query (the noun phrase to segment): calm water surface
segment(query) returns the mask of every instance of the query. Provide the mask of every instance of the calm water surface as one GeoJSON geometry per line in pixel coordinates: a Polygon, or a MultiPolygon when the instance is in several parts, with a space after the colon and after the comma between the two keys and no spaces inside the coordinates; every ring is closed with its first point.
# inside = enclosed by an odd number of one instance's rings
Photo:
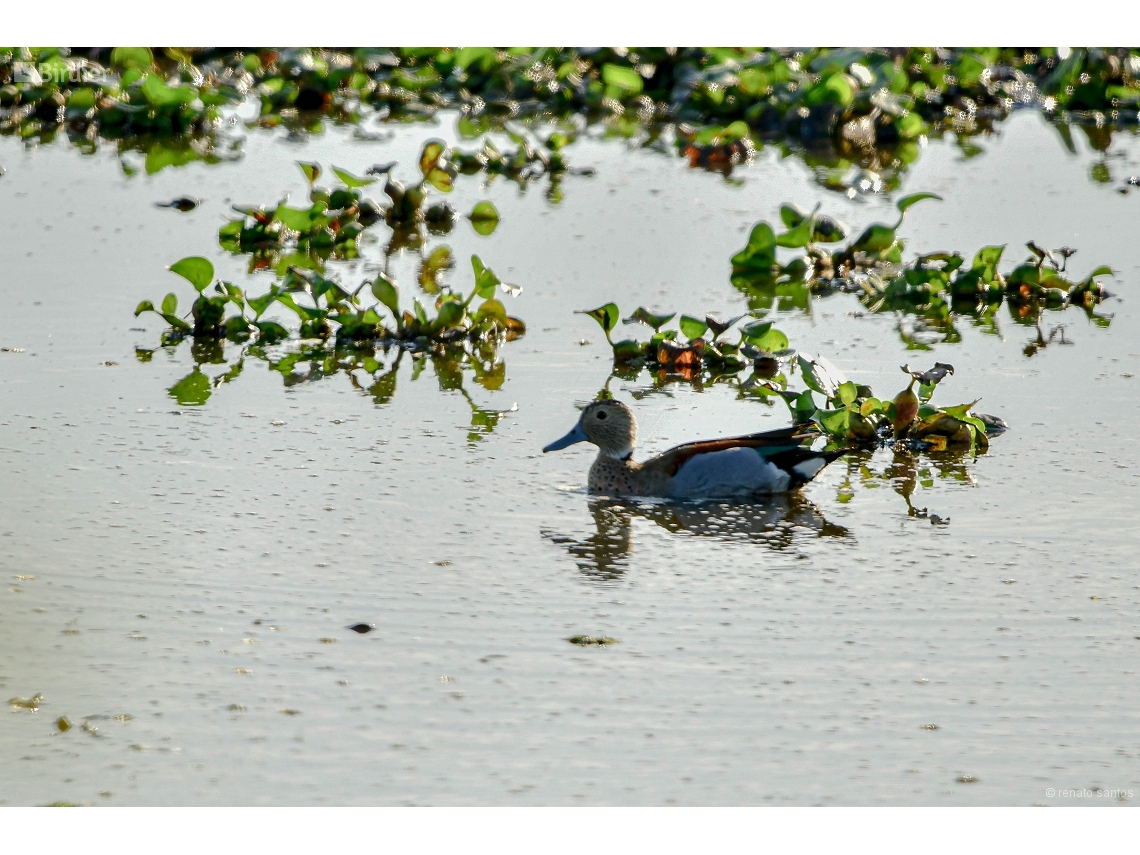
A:
{"type": "MultiPolygon", "coordinates": [[[[797,348],[822,353],[885,397],[903,386],[899,364],[954,363],[934,401],[949,405],[978,398],[1012,427],[978,459],[894,459],[888,450],[832,465],[798,497],[756,506],[613,506],[586,497],[587,446],[541,455],[608,379],[610,354],[594,321],[572,313],[610,300],[671,311],[739,313],[748,301],[728,283],[729,260],[758,218],[774,219],[780,202],[816,203],[855,226],[893,218],[890,198],[851,199],[820,189],[802,163],[764,151],[727,181],[670,156],[586,137],[567,152],[596,175],[565,178],[561,204],[506,183],[461,177],[451,201],[460,212],[489,197],[503,214],[497,232],[480,238],[463,219],[446,241],[460,262],[445,280],[467,290],[471,252],[525,289],[508,307],[528,322],[528,335],[501,348],[506,381],[443,389],[430,364],[415,378],[410,357],[397,367],[395,396],[381,406],[343,375],[290,385],[253,358],[201,408],[178,406],[166,390],[194,368],[189,343],[139,362],[134,349],[158,347],[159,319],[131,317],[137,301],[184,289],[164,267],[184,255],[209,254],[223,276],[247,285],[243,263],[217,249],[216,231],[231,202],[266,203],[305,193],[296,158],[362,170],[389,159],[410,170],[426,135],[454,140],[454,121],[400,128],[377,142],[338,128],[300,142],[279,131],[250,131],[240,161],[127,175],[110,147],[88,157],[59,143],[32,150],[2,138],[0,358],[0,688],[5,697],[43,695],[39,711],[5,710],[0,734],[0,801],[9,804],[1120,804],[1116,797],[1048,798],[1047,788],[1131,789],[1140,798],[1140,569],[1136,556],[1140,498],[1140,314],[1140,195],[1114,192],[1140,165],[1137,137],[1118,136],[1107,154],[1067,149],[1037,115],[1016,114],[968,160],[950,140],[931,142],[901,188],[944,195],[909,211],[903,234],[916,252],[1008,243],[1006,270],[1026,241],[1078,247],[1077,274],[1104,262],[1118,271],[1101,329],[1076,308],[1046,318],[1044,331],[1063,323],[1067,342],[1024,356],[1037,331],[998,312],[998,336],[960,321],[961,342],[908,352],[899,335],[914,319],[865,314],[855,297],[838,295],[776,313],[797,348]],[[185,193],[205,200],[187,215],[153,206],[185,193]],[[581,634],[618,638],[607,648],[577,648],[565,639],[581,634]],[[1090,168],[1104,162],[1116,183],[1091,182],[1090,168]],[[506,411],[490,433],[478,426],[488,411],[506,411]],[[376,625],[366,636],[345,629],[358,621],[376,625]]],[[[654,386],[647,374],[610,386],[638,415],[644,455],[686,440],[781,426],[788,414],[720,387],[654,386]]],[[[359,266],[338,268],[349,282],[374,274],[379,246],[371,244],[359,266]]],[[[410,300],[417,260],[404,254],[392,266],[410,300]]],[[[224,363],[202,365],[211,377],[225,372],[240,349],[227,343],[224,363]]]]}

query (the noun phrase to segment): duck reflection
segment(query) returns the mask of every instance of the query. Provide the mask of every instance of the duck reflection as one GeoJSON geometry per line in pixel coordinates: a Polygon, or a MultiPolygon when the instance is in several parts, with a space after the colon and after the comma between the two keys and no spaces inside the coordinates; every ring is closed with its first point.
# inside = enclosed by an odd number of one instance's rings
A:
{"type": "Polygon", "coordinates": [[[681,502],[621,501],[605,498],[590,499],[589,509],[595,525],[595,533],[580,539],[543,529],[543,536],[566,548],[584,575],[608,581],[619,578],[627,568],[630,554],[634,551],[633,522],[635,518],[648,520],[673,533],[715,538],[723,541],[756,543],[776,551],[788,550],[805,537],[828,537],[845,538],[851,536],[846,528],[829,522],[815,505],[797,493],[773,496],[750,502],[681,502]]]}

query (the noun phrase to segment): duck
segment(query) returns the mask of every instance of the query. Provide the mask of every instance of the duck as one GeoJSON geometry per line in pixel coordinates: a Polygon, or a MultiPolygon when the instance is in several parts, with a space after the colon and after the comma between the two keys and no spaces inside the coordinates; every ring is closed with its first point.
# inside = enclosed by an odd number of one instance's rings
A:
{"type": "Polygon", "coordinates": [[[598,446],[598,454],[588,473],[588,493],[616,497],[653,497],[677,499],[745,498],[794,492],[810,482],[830,463],[850,450],[817,451],[804,444],[814,437],[796,425],[760,433],[684,443],[641,463],[632,460],[637,437],[637,423],[631,408],[613,398],[594,401],[583,410],[577,423],[566,435],[542,448],[544,453],[560,450],[584,441],[598,446]]]}

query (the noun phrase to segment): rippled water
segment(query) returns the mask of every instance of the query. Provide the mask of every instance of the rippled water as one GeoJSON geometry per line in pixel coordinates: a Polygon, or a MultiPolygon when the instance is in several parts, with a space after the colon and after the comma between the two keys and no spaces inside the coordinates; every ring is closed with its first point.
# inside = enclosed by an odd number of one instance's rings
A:
{"type": "MultiPolygon", "coordinates": [[[[868,314],[853,296],[835,295],[779,317],[794,346],[826,354],[853,378],[887,394],[902,386],[900,363],[952,362],[958,371],[936,393],[942,404],[977,399],[1012,427],[979,459],[895,458],[887,451],[835,463],[798,497],[754,506],[613,505],[586,497],[587,446],[543,456],[541,446],[564,433],[609,377],[609,351],[593,320],[571,313],[609,300],[675,311],[736,313],[748,303],[728,282],[729,260],[757,218],[774,219],[781,201],[825,207],[855,225],[891,217],[890,199],[850,200],[819,188],[804,165],[764,150],[729,181],[662,154],[586,138],[567,153],[595,176],[566,178],[560,205],[508,184],[461,177],[452,202],[461,212],[490,197],[504,219],[489,239],[462,222],[446,240],[460,260],[477,253],[525,291],[508,308],[529,322],[527,336],[504,346],[505,382],[492,390],[465,376],[463,394],[403,361],[391,402],[379,405],[342,375],[291,385],[253,360],[201,408],[179,406],[165,391],[194,366],[188,344],[139,362],[134,349],[158,347],[157,317],[132,318],[134,304],[178,287],[164,266],[185,255],[209,254],[222,274],[244,284],[243,264],[217,250],[216,231],[231,202],[268,203],[305,189],[292,160],[318,160],[356,170],[391,159],[411,167],[425,135],[452,137],[452,122],[396,128],[390,140],[362,141],[346,128],[296,142],[281,131],[251,132],[239,161],[127,176],[109,149],[87,157],[58,143],[30,151],[2,138],[0,313],[0,539],[0,692],[41,699],[38,713],[12,707],[0,729],[0,799],[7,804],[62,802],[106,804],[1118,804],[1114,797],[1048,798],[1047,788],[1140,789],[1140,568],[1135,560],[1140,486],[1140,321],[1133,299],[1140,272],[1140,197],[1088,179],[1092,166],[1107,164],[1116,178],[1140,172],[1137,137],[1118,137],[1107,154],[1067,151],[1040,117],[1017,113],[968,160],[950,140],[931,142],[901,188],[946,197],[911,210],[903,232],[912,250],[975,249],[985,244],[1075,246],[1078,273],[1105,262],[1118,271],[1106,329],[1073,308],[1042,325],[1066,324],[1066,341],[1025,356],[1036,331],[999,312],[999,336],[960,322],[961,343],[908,352],[895,329],[911,320],[868,314]],[[153,206],[187,192],[205,203],[186,215],[153,206]],[[572,635],[611,636],[617,645],[576,647],[572,635]],[[489,433],[475,411],[507,411],[489,433]]],[[[645,455],[686,440],[781,426],[788,415],[722,387],[654,386],[647,375],[610,388],[636,410],[645,455]]],[[[404,256],[394,269],[410,294],[416,262],[404,256]]],[[[470,282],[463,263],[449,281],[470,282]]]]}

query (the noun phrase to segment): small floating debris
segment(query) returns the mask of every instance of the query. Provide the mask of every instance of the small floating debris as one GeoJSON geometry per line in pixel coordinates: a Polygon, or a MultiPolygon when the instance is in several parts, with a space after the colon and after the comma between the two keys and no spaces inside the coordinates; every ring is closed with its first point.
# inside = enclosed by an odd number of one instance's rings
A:
{"type": "Polygon", "coordinates": [[[922,725],[922,729],[929,731],[935,731],[940,729],[939,725],[935,723],[929,723],[922,725]]]}
{"type": "Polygon", "coordinates": [[[295,709],[287,708],[279,710],[280,713],[285,715],[292,716],[300,715],[302,711],[295,709]]]}
{"type": "Polygon", "coordinates": [[[61,732],[66,732],[72,728],[72,724],[66,716],[60,716],[55,723],[56,728],[61,732]]]}
{"type": "Polygon", "coordinates": [[[330,637],[323,637],[319,639],[319,643],[324,644],[333,644],[337,643],[337,639],[330,637]]]}
{"type": "Polygon", "coordinates": [[[193,210],[201,204],[201,200],[191,197],[178,197],[169,202],[161,203],[156,203],[156,207],[176,209],[181,212],[187,212],[193,210]]]}
{"type": "Polygon", "coordinates": [[[970,783],[974,783],[979,782],[977,778],[971,775],[962,775],[957,778],[957,782],[964,784],[970,783]]]}
{"type": "Polygon", "coordinates": [[[34,712],[38,710],[39,705],[43,698],[42,693],[38,693],[30,698],[14,697],[9,700],[9,704],[15,709],[25,709],[34,712]]]}
{"type": "Polygon", "coordinates": [[[585,635],[578,635],[567,638],[567,641],[578,646],[605,646],[619,643],[618,640],[608,636],[602,636],[598,637],[585,635]]]}
{"type": "Polygon", "coordinates": [[[374,625],[362,622],[347,626],[348,629],[359,634],[367,634],[375,629],[374,625]]]}

